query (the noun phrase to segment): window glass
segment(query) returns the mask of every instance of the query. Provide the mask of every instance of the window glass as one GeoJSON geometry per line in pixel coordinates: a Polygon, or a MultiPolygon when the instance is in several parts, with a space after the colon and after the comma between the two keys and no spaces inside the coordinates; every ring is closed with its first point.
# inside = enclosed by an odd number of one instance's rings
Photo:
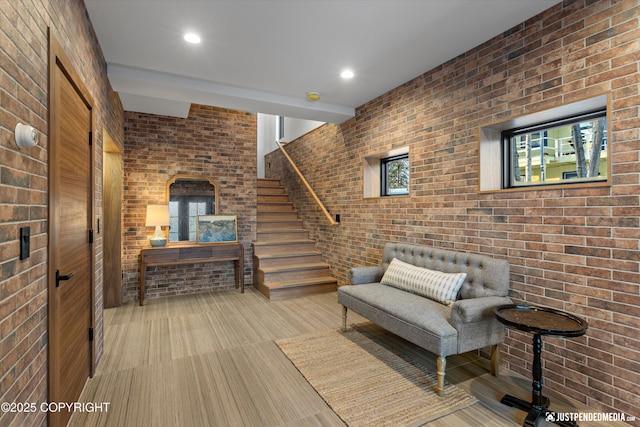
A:
{"type": "Polygon", "coordinates": [[[608,152],[606,121],[606,112],[602,110],[591,113],[533,126],[525,129],[503,131],[503,144],[506,154],[505,187],[516,187],[561,184],[580,182],[602,181],[607,180],[607,170],[608,152]]]}
{"type": "Polygon", "coordinates": [[[400,195],[404,195],[409,194],[409,163],[408,154],[404,155],[381,159],[381,195],[385,196],[400,195]]]}
{"type": "Polygon", "coordinates": [[[170,228],[169,237],[171,242],[178,241],[187,240],[196,241],[196,224],[198,215],[210,215],[215,213],[214,203],[210,197],[194,196],[171,196],[169,203],[170,223],[170,228]]]}
{"type": "Polygon", "coordinates": [[[169,202],[170,225],[169,232],[169,240],[172,242],[179,241],[179,202],[174,200],[169,202]]]}
{"type": "Polygon", "coordinates": [[[189,202],[189,240],[196,240],[197,215],[206,215],[207,213],[206,206],[207,208],[207,203],[203,202],[189,202]]]}

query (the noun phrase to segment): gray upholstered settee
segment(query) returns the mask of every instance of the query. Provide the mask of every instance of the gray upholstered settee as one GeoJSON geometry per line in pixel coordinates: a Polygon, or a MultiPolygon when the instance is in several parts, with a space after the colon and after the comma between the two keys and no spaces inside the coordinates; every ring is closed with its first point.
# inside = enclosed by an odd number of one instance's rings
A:
{"type": "Polygon", "coordinates": [[[351,268],[349,272],[351,286],[341,286],[338,290],[338,302],[343,305],[343,329],[347,331],[347,308],[352,310],[373,322],[436,355],[438,380],[437,393],[443,395],[447,356],[491,346],[491,373],[497,375],[499,351],[499,345],[504,339],[504,326],[497,321],[494,310],[499,305],[512,303],[507,296],[509,287],[509,265],[507,261],[476,254],[457,252],[430,247],[397,243],[387,243],[384,248],[381,265],[351,268]],[[394,258],[414,266],[450,273],[467,273],[454,303],[447,305],[416,294],[379,283],[394,258]]]}

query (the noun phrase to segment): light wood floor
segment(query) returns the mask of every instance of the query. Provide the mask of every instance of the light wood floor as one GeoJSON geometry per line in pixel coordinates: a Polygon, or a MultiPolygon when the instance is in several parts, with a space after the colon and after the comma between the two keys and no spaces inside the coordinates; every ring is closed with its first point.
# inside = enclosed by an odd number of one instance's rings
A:
{"type": "MultiPolygon", "coordinates": [[[[109,402],[109,412],[75,412],[69,426],[221,426],[307,426],[330,427],[344,425],[275,345],[274,340],[315,330],[338,329],[341,324],[341,309],[335,292],[281,301],[269,301],[251,287],[244,292],[228,291],[148,300],[143,307],[131,303],[119,308],[105,310],[105,351],[94,377],[89,380],[81,396],[80,402],[109,402]]],[[[508,393],[524,399],[529,399],[531,381],[503,369],[497,378],[488,373],[488,361],[472,353],[447,358],[447,380],[477,397],[480,403],[429,423],[429,427],[492,426],[521,426],[526,414],[498,403],[503,394],[508,393]]],[[[435,370],[434,356],[388,333],[384,344],[401,348],[408,355],[435,370]]],[[[561,412],[595,412],[546,390],[552,404],[551,409],[561,412]]],[[[359,323],[367,320],[350,312],[349,323],[359,323]]],[[[597,426],[582,422],[581,426],[597,426]]]]}

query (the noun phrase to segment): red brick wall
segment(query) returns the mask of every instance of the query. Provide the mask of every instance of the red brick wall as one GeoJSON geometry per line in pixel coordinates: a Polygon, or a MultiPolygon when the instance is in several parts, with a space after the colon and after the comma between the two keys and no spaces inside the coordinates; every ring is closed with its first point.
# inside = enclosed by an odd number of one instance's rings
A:
{"type": "MultiPolygon", "coordinates": [[[[640,337],[640,141],[639,4],[635,1],[565,2],[356,109],[356,117],[339,126],[327,124],[286,146],[289,152],[332,214],[341,213],[341,225],[330,227],[277,151],[267,156],[266,176],[282,177],[293,200],[341,284],[347,283],[347,269],[351,266],[376,264],[385,241],[403,241],[491,255],[511,263],[511,295],[513,300],[559,308],[587,317],[590,326],[586,336],[573,339],[544,338],[544,365],[545,385],[602,411],[616,411],[640,417],[640,337]],[[478,193],[478,127],[604,93],[611,94],[610,156],[613,186],[605,188],[557,189],[486,194],[478,193]],[[410,146],[411,196],[363,200],[363,156],[406,145],[410,146]]],[[[531,335],[509,331],[502,359],[509,369],[529,377],[531,365],[531,335]]]]}
{"type": "MultiPolygon", "coordinates": [[[[47,400],[47,282],[48,118],[48,26],[64,48],[94,100],[96,167],[95,203],[97,219],[102,219],[102,130],[107,130],[115,142],[121,146],[123,141],[123,113],[121,104],[106,78],[106,65],[82,1],[5,1],[0,1],[0,32],[2,39],[0,81],[0,254],[0,402],[27,402],[39,404],[47,400]],[[18,122],[30,124],[39,131],[39,146],[20,150],[15,144],[13,132],[18,122]],[[31,257],[19,261],[18,229],[25,226],[31,227],[31,257]]],[[[102,235],[97,233],[95,242],[96,254],[96,314],[95,345],[98,361],[103,352],[102,291],[102,235]]],[[[46,413],[7,413],[0,411],[0,425],[46,425],[46,413]]]]}
{"type": "MultiPolygon", "coordinates": [[[[251,283],[251,241],[255,239],[257,211],[256,205],[257,197],[257,121],[255,115],[240,111],[197,105],[192,105],[188,118],[184,119],[130,112],[125,113],[124,191],[123,286],[123,301],[137,300],[140,250],[149,245],[148,240],[155,230],[145,226],[146,205],[150,203],[166,203],[166,182],[177,174],[195,174],[210,176],[218,186],[218,214],[238,214],[238,236],[245,249],[245,280],[247,284],[251,283]]],[[[234,273],[232,261],[219,263],[148,268],[145,299],[161,296],[200,292],[204,290],[228,289],[234,287],[234,273]]]]}

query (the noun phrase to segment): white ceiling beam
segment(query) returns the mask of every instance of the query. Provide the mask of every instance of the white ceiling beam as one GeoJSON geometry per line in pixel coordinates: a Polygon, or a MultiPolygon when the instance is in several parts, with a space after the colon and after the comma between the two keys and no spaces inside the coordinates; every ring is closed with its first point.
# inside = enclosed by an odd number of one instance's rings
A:
{"type": "MultiPolygon", "coordinates": [[[[108,76],[114,90],[123,94],[133,95],[138,100],[142,98],[153,99],[151,106],[155,109],[165,109],[171,112],[171,106],[161,107],[160,103],[167,102],[175,107],[191,102],[201,104],[241,110],[256,113],[261,113],[335,123],[341,123],[355,116],[355,108],[330,104],[319,101],[313,102],[303,99],[256,90],[233,86],[156,71],[110,63],[108,63],[108,76]]],[[[141,102],[135,104],[139,110],[149,103],[141,102]]],[[[150,111],[140,111],[156,114],[150,111]]],[[[131,109],[125,106],[126,111],[131,109]]],[[[121,94],[122,99],[127,98],[121,94]]]]}

